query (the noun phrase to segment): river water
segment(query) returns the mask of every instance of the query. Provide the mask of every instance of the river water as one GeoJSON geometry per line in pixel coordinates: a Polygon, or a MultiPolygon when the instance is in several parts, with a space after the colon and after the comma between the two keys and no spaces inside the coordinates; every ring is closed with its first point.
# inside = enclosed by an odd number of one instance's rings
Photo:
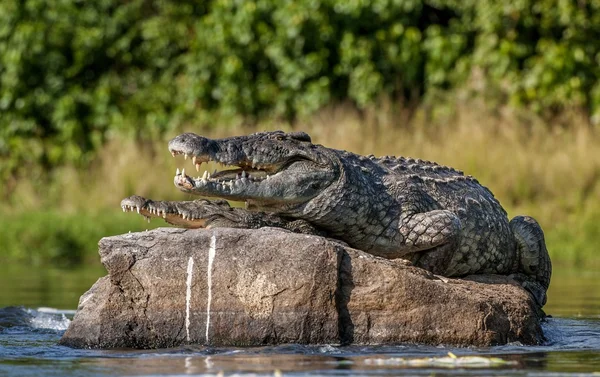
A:
{"type": "Polygon", "coordinates": [[[517,344],[485,348],[459,348],[410,345],[341,347],[334,345],[311,346],[287,345],[271,347],[237,348],[220,348],[196,346],[157,350],[76,350],[57,345],[58,340],[70,322],[79,297],[104,271],[98,267],[66,271],[27,266],[2,266],[0,272],[0,376],[200,376],[223,375],[258,376],[324,375],[383,376],[391,375],[456,376],[600,376],[600,272],[566,271],[556,267],[545,311],[552,316],[543,326],[548,342],[540,346],[524,346],[517,344]]]}

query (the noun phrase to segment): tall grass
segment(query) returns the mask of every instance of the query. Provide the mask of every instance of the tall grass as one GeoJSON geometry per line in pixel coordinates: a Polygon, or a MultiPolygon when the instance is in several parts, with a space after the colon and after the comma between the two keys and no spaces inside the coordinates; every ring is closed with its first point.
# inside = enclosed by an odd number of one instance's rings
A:
{"type": "MultiPolygon", "coordinates": [[[[460,169],[478,178],[480,182],[490,188],[512,216],[526,213],[538,219],[546,233],[548,246],[555,265],[600,267],[600,254],[596,247],[600,242],[600,132],[577,113],[566,114],[550,122],[534,116],[504,109],[493,111],[474,101],[466,103],[458,101],[435,107],[435,112],[426,106],[410,111],[383,100],[379,106],[360,112],[350,106],[340,105],[330,107],[309,118],[290,124],[265,121],[251,127],[232,124],[216,129],[200,130],[191,126],[185,130],[216,137],[273,129],[304,130],[312,136],[313,142],[362,154],[411,156],[434,161],[460,169]]],[[[3,212],[32,222],[20,213],[38,213],[40,208],[52,209],[64,216],[75,216],[82,222],[94,222],[98,216],[113,224],[110,229],[125,231],[146,226],[140,218],[138,227],[128,215],[120,214],[119,201],[125,196],[137,194],[158,199],[185,200],[191,197],[178,191],[171,182],[176,167],[192,167],[188,161],[172,158],[166,148],[166,139],[142,145],[116,138],[105,146],[89,170],[81,171],[68,167],[60,169],[42,193],[32,180],[23,180],[17,183],[11,206],[3,206],[3,212]]],[[[97,240],[107,228],[98,227],[98,231],[88,237],[85,251],[93,253],[97,240]]],[[[3,223],[10,220],[0,220],[0,237],[4,239],[6,231],[3,223]]],[[[40,233],[56,231],[49,223],[47,230],[39,229],[40,233]]],[[[24,248],[23,240],[13,239],[24,248]]]]}

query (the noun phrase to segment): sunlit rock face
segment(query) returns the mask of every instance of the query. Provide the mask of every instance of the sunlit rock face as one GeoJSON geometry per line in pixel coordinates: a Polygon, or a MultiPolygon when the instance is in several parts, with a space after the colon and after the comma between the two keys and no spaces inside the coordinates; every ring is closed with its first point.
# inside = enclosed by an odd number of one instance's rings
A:
{"type": "Polygon", "coordinates": [[[163,228],[156,230],[104,238],[99,242],[101,259],[108,273],[81,297],[77,313],[60,342],[64,345],[83,348],[155,348],[194,344],[218,346],[264,345],[289,343],[312,344],[376,344],[401,342],[483,346],[517,341],[526,344],[536,344],[544,340],[539,321],[543,316],[526,291],[508,277],[485,275],[461,280],[442,278],[398,260],[389,260],[373,256],[321,237],[298,234],[272,228],[253,230],[237,229],[191,230],[163,228]]]}

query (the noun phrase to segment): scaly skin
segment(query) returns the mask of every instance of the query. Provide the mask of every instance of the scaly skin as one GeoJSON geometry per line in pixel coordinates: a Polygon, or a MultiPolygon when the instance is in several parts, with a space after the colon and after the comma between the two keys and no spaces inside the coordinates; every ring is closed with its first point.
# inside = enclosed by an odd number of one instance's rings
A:
{"type": "Polygon", "coordinates": [[[174,183],[182,191],[203,196],[245,201],[248,208],[277,214],[285,219],[302,219],[331,236],[344,241],[351,246],[382,257],[408,259],[416,265],[443,276],[458,277],[473,274],[514,274],[534,296],[540,305],[544,305],[551,274],[551,265],[540,226],[530,217],[518,217],[509,222],[506,213],[490,191],[473,178],[459,171],[430,162],[400,157],[366,157],[313,144],[307,134],[277,131],[213,140],[189,133],[180,135],[169,142],[169,149],[174,156],[180,154],[190,157],[198,170],[203,162],[212,161],[239,167],[194,179],[183,172],[175,174],[174,183]]]}

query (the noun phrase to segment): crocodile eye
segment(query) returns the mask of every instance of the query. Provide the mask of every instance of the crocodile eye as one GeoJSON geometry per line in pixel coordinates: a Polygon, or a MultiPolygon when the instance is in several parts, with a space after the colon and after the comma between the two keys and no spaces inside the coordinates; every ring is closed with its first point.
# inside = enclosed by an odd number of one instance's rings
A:
{"type": "Polygon", "coordinates": [[[292,133],[288,133],[288,136],[293,139],[300,141],[307,142],[312,142],[311,138],[307,133],[303,132],[290,132],[292,133]]]}

